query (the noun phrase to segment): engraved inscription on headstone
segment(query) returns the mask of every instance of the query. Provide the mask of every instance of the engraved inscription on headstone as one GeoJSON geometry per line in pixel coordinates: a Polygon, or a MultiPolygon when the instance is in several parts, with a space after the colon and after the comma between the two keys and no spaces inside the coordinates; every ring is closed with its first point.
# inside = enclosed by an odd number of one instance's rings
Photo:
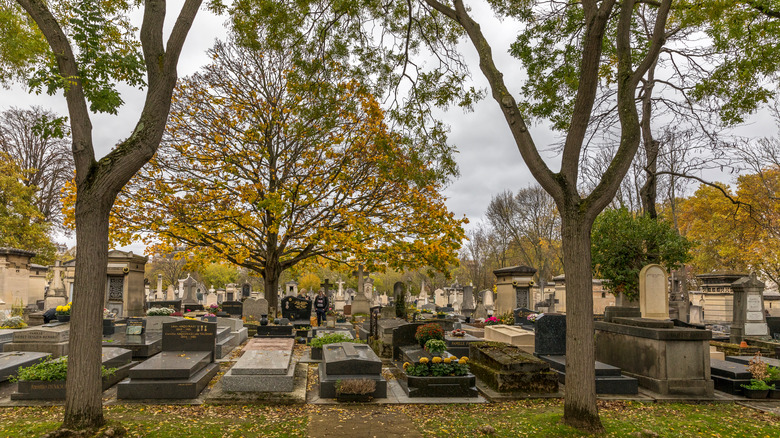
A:
{"type": "Polygon", "coordinates": [[[110,276],[108,279],[108,301],[123,302],[123,294],[124,278],[117,276],[110,276]]]}
{"type": "MultiPolygon", "coordinates": [[[[747,298],[747,312],[761,312],[761,297],[757,295],[748,295],[747,298]]],[[[749,317],[747,319],[755,319],[749,317]]]]}

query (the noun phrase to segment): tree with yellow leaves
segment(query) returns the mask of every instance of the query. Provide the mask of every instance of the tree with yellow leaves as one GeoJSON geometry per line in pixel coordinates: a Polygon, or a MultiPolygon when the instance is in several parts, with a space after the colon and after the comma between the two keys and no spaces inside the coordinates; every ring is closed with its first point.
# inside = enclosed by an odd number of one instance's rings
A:
{"type": "Polygon", "coordinates": [[[447,210],[440,192],[443,182],[433,169],[437,163],[426,162],[411,140],[387,126],[384,113],[371,92],[337,63],[316,58],[295,57],[287,50],[259,51],[219,42],[209,51],[214,61],[201,72],[181,81],[176,92],[164,142],[154,159],[132,180],[117,202],[111,219],[116,238],[142,237],[166,246],[183,245],[261,273],[270,308],[277,308],[279,274],[304,260],[316,257],[336,263],[365,264],[368,268],[429,266],[443,270],[454,261],[464,233],[461,226],[466,219],[457,219],[447,210]]]}

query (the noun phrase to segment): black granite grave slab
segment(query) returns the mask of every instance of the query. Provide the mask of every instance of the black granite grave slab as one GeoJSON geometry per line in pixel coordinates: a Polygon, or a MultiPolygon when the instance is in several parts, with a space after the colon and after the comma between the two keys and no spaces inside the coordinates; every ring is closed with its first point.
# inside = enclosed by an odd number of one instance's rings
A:
{"type": "Polygon", "coordinates": [[[470,357],[469,345],[474,342],[482,341],[482,339],[467,334],[464,336],[453,336],[447,332],[445,335],[445,342],[447,346],[447,351],[456,356],[461,357],[465,356],[470,357]]]}
{"type": "Polygon", "coordinates": [[[323,362],[325,373],[330,376],[339,375],[362,375],[381,374],[382,363],[380,358],[376,354],[368,345],[344,342],[342,343],[328,344],[323,347],[323,362]]]}
{"type": "Polygon", "coordinates": [[[103,347],[117,347],[131,350],[133,358],[147,358],[153,356],[161,351],[162,345],[161,333],[157,332],[151,332],[141,335],[127,335],[124,331],[120,331],[110,336],[103,337],[103,347]]]}
{"type": "Polygon", "coordinates": [[[108,368],[120,367],[129,363],[132,361],[132,350],[116,347],[104,347],[102,349],[102,365],[108,368]]]}
{"type": "Polygon", "coordinates": [[[6,352],[4,353],[0,353],[0,382],[7,380],[9,376],[16,374],[18,368],[32,365],[50,357],[50,354],[38,352],[6,352]]]}
{"type": "Polygon", "coordinates": [[[292,321],[307,321],[310,319],[312,310],[312,300],[302,299],[295,297],[289,296],[282,299],[281,306],[282,316],[292,321]]]}
{"type": "Polygon", "coordinates": [[[318,370],[320,386],[319,398],[337,398],[336,387],[339,380],[362,379],[366,379],[374,381],[376,386],[375,391],[370,395],[374,398],[387,398],[387,382],[380,374],[376,375],[343,375],[329,376],[325,371],[325,369],[321,363],[318,370]]]}
{"type": "Polygon", "coordinates": [[[285,326],[273,325],[268,325],[264,326],[257,326],[257,330],[254,338],[295,338],[294,326],[290,325],[285,326]]]}
{"type": "Polygon", "coordinates": [[[243,315],[243,303],[240,301],[222,301],[222,310],[230,315],[234,317],[241,318],[243,315]]]}
{"type": "MultiPolygon", "coordinates": [[[[725,360],[729,362],[733,362],[735,363],[749,365],[750,361],[755,357],[753,356],[726,356],[725,360]]],[[[762,362],[773,367],[780,368],[780,360],[766,357],[762,356],[760,359],[762,362]]]]}
{"type": "Polygon", "coordinates": [[[213,323],[191,320],[182,320],[163,324],[162,339],[162,351],[184,351],[188,352],[203,351],[214,353],[216,349],[216,342],[217,324],[213,323]]]}
{"type": "Polygon", "coordinates": [[[226,339],[231,336],[231,328],[226,326],[218,326],[216,335],[216,339],[217,343],[223,342],[226,339]]]}
{"type": "Polygon", "coordinates": [[[429,376],[425,377],[407,376],[406,385],[402,385],[410,398],[425,397],[451,397],[455,398],[466,397],[470,398],[479,396],[476,387],[476,377],[470,373],[463,376],[449,376],[435,377],[429,376]]]}
{"type": "MultiPolygon", "coordinates": [[[[621,375],[620,369],[597,361],[595,363],[596,373],[595,384],[597,394],[616,394],[629,395],[638,393],[638,380],[631,377],[621,375]]],[[[558,374],[560,383],[565,384],[565,356],[538,356],[543,360],[547,361],[558,374]]]]}
{"type": "Polygon", "coordinates": [[[714,359],[710,359],[711,376],[719,376],[733,379],[750,380],[751,374],[746,364],[740,363],[733,361],[714,359]]]}
{"type": "Polygon", "coordinates": [[[411,323],[397,327],[393,329],[393,357],[396,361],[401,359],[401,346],[419,345],[418,341],[415,338],[417,328],[426,323],[422,322],[417,323],[411,323]]]}
{"type": "Polygon", "coordinates": [[[148,359],[131,370],[129,375],[131,379],[189,379],[207,366],[212,361],[211,352],[205,351],[162,351],[161,353],[148,359]]]}
{"type": "Polygon", "coordinates": [[[117,399],[189,399],[196,398],[209,382],[219,371],[219,364],[211,363],[205,367],[188,379],[171,379],[167,380],[147,379],[131,379],[120,382],[117,388],[117,399]]]}
{"type": "Polygon", "coordinates": [[[535,347],[534,351],[537,356],[548,355],[565,355],[566,351],[566,316],[561,314],[546,314],[535,322],[535,347]]]}
{"type": "Polygon", "coordinates": [[[184,308],[184,312],[193,312],[204,311],[205,309],[203,305],[202,304],[198,304],[190,303],[192,304],[187,304],[183,306],[184,308]]]}

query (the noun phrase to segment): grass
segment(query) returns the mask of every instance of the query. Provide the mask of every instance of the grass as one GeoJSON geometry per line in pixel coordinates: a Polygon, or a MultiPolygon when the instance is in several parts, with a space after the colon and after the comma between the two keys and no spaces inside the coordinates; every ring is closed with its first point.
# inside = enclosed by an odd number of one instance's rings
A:
{"type": "MultiPolygon", "coordinates": [[[[413,423],[423,437],[580,437],[582,433],[561,423],[563,407],[561,400],[531,400],[517,402],[465,405],[413,405],[369,406],[353,405],[346,409],[342,406],[186,406],[140,405],[109,406],[104,409],[107,420],[121,423],[131,437],[307,437],[308,415],[315,412],[333,417],[334,424],[345,417],[345,411],[382,410],[388,414],[413,423]]],[[[780,426],[780,417],[732,404],[662,404],[631,402],[600,402],[600,415],[609,437],[659,436],[665,437],[776,437],[780,426]]],[[[32,407],[28,408],[0,408],[0,437],[33,437],[42,435],[57,428],[62,417],[62,407],[32,407]]],[[[344,437],[361,436],[358,430],[355,435],[345,433],[344,437]]]]}

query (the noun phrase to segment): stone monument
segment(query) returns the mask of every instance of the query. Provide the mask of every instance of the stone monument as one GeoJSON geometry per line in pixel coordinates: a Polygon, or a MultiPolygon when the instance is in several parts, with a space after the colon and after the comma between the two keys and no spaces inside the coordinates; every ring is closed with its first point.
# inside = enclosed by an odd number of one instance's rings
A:
{"type": "Polygon", "coordinates": [[[661,266],[657,264],[650,264],[642,268],[639,275],[639,291],[640,311],[643,318],[663,320],[669,319],[669,306],[668,275],[665,269],[661,266]]]}
{"type": "Polygon", "coordinates": [[[744,336],[756,336],[765,337],[769,335],[764,309],[763,298],[764,283],[758,280],[754,271],[750,276],[741,278],[733,283],[731,287],[733,291],[733,320],[730,333],[730,342],[739,344],[743,340],[744,336]]]}

